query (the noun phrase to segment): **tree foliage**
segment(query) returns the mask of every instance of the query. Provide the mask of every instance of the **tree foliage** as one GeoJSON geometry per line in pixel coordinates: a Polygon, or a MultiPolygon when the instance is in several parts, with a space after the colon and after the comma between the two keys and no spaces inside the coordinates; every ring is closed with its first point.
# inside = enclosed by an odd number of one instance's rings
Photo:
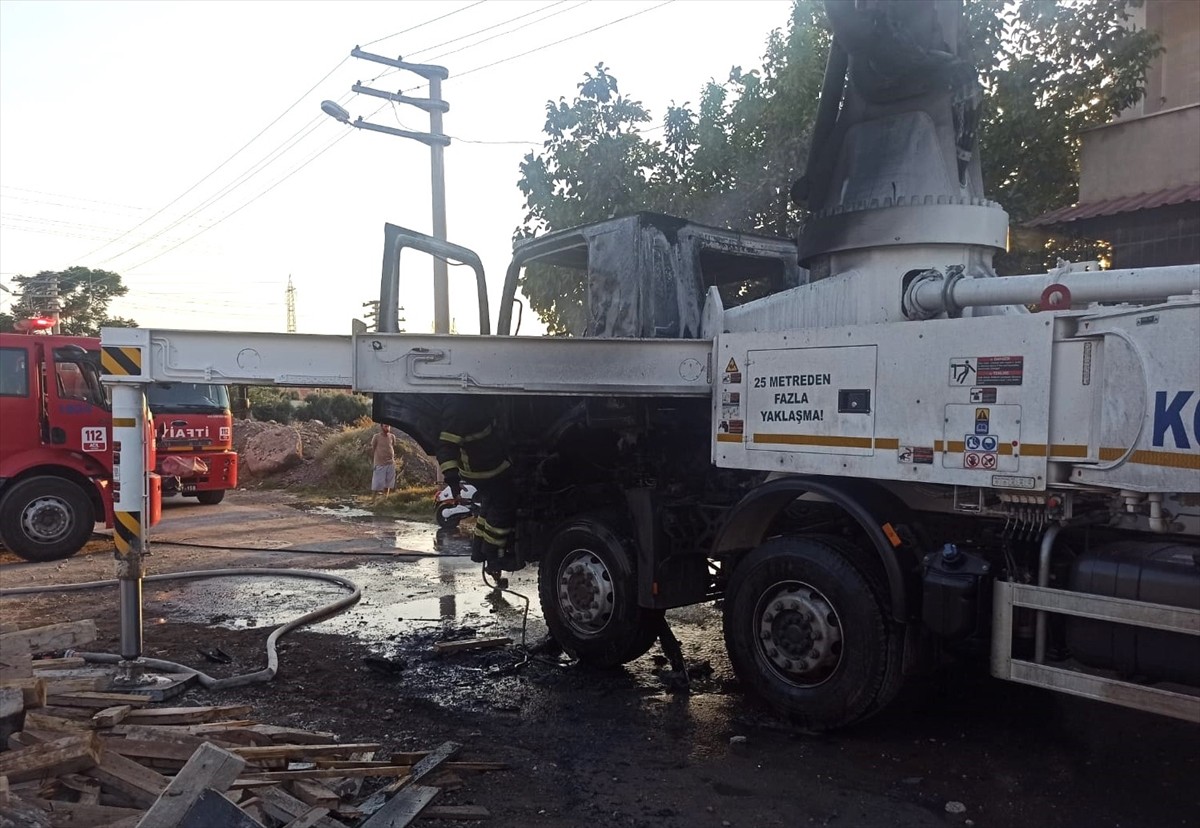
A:
{"type": "MultiPolygon", "coordinates": [[[[822,2],[795,0],[786,27],[769,33],[761,67],[747,71],[735,66],[723,81],[708,80],[696,101],[669,105],[661,124],[662,138],[653,137],[652,115],[640,101],[622,94],[616,77],[603,62],[584,76],[574,100],[547,101],[546,140],[541,151],[528,153],[521,164],[519,182],[528,213],[514,236],[521,238],[644,210],[668,212],[719,226],[784,236],[797,234],[805,214],[790,203],[789,189],[806,162],[830,39],[822,2]]],[[[1077,199],[1079,130],[1108,121],[1142,94],[1146,68],[1158,49],[1154,35],[1129,26],[1129,9],[1142,0],[966,0],[965,33],[986,92],[985,114],[980,129],[985,190],[1005,206],[1014,225],[1077,199]]],[[[580,276],[545,267],[529,267],[521,289],[553,334],[577,327],[584,299],[580,276]]],[[[1040,240],[997,263],[1009,272],[1037,270],[1061,255],[1092,255],[1095,246],[1040,240]]]]}
{"type": "Polygon", "coordinates": [[[18,287],[18,297],[11,308],[11,317],[3,322],[3,330],[12,330],[16,320],[52,314],[56,281],[59,309],[60,329],[65,335],[98,336],[101,327],[135,327],[137,323],[130,319],[108,316],[108,307],[112,300],[128,293],[119,273],[74,266],[61,271],[42,271],[33,276],[15,275],[12,280],[18,287]]]}

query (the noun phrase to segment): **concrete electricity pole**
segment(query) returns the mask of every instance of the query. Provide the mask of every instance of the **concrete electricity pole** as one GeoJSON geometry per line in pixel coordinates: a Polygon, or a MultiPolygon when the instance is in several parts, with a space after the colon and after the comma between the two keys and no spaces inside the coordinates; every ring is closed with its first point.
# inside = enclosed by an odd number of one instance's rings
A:
{"type": "MultiPolygon", "coordinates": [[[[441,97],[441,82],[448,78],[448,70],[443,66],[410,63],[365,52],[355,46],[351,53],[352,57],[383,64],[419,75],[429,82],[429,98],[416,98],[375,89],[356,83],[352,88],[353,92],[417,107],[429,113],[430,121],[430,133],[421,133],[365,122],[361,116],[351,123],[347,111],[334,101],[322,101],[322,110],[341,121],[355,127],[419,141],[429,146],[431,151],[432,223],[434,237],[445,241],[447,237],[444,171],[444,148],[449,145],[450,139],[442,133],[442,116],[450,107],[441,97]]],[[[449,333],[448,267],[445,260],[434,257],[434,325],[436,333],[449,333]]]]}

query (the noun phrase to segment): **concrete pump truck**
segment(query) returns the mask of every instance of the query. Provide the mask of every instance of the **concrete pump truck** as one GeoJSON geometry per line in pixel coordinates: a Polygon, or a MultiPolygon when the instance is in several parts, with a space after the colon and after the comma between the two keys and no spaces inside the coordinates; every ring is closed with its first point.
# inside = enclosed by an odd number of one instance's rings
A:
{"type": "Polygon", "coordinates": [[[609,667],[640,657],[663,634],[665,609],[718,600],[731,664],[746,686],[804,726],[826,730],[859,722],[887,707],[909,675],[933,656],[988,655],[993,676],[1200,722],[1200,265],[1120,272],[1066,263],[1050,273],[999,278],[991,258],[1006,245],[1007,214],[983,193],[976,136],[981,94],[974,70],[959,53],[957,2],[829,2],[834,36],[806,173],[792,193],[812,211],[797,244],[643,213],[517,243],[492,336],[482,264],[468,249],[388,225],[378,332],[341,338],[106,329],[103,344],[139,353],[140,375],[107,378],[121,389],[164,380],[349,386],[374,395],[374,417],[406,431],[432,453],[444,395],[488,396],[507,440],[519,502],[514,540],[502,563],[511,570],[536,561],[542,609],[553,636],[584,662],[609,667]],[[407,248],[462,262],[475,270],[480,336],[398,334],[399,256],[407,248]],[[522,270],[536,264],[579,275],[575,337],[518,338],[512,314],[522,270]]]}

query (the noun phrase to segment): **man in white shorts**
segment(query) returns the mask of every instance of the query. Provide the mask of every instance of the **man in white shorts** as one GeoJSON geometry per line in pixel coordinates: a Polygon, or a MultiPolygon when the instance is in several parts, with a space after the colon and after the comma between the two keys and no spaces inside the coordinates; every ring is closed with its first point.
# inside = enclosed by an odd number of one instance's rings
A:
{"type": "Polygon", "coordinates": [[[370,442],[370,449],[373,466],[372,481],[371,486],[377,496],[382,493],[385,497],[390,495],[395,486],[396,481],[394,436],[391,432],[390,426],[386,424],[380,424],[380,431],[373,435],[370,442]]]}

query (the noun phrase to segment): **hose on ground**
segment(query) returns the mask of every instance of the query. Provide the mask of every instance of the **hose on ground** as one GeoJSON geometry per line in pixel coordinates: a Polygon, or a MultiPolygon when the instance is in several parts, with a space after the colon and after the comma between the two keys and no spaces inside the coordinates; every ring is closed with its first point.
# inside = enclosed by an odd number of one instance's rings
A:
{"type": "MultiPolygon", "coordinates": [[[[194,668],[173,662],[156,659],[142,659],[143,664],[150,669],[195,676],[202,686],[211,690],[223,690],[272,680],[278,671],[277,641],[284,635],[299,627],[342,611],[357,602],[361,596],[361,588],[354,582],[338,575],[307,570],[271,568],[252,569],[240,568],[197,570],[146,576],[143,582],[156,582],[214,577],[253,576],[293,577],[326,581],[350,590],[350,594],[341,597],[280,626],[273,630],[266,642],[267,666],[257,671],[227,678],[214,678],[194,668]]],[[[115,579],[72,584],[62,584],[0,589],[0,598],[21,595],[88,590],[118,585],[119,581],[115,579]]],[[[92,663],[115,664],[123,659],[116,654],[78,652],[74,654],[92,663]]]]}
{"type": "MultiPolygon", "coordinates": [[[[186,541],[152,538],[153,546],[170,546],[238,552],[257,552],[283,554],[302,554],[355,557],[382,557],[394,559],[441,558],[448,557],[469,557],[470,552],[418,552],[399,549],[395,551],[383,551],[357,550],[349,552],[283,547],[234,546],[186,541]]],[[[111,533],[94,532],[92,537],[112,540],[111,533]]]]}

